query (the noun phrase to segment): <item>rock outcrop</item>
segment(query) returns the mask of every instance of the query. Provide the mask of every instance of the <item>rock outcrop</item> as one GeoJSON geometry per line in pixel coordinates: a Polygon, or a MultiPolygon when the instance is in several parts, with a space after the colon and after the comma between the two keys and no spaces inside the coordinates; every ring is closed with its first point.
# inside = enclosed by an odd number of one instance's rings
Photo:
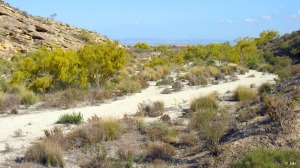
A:
{"type": "Polygon", "coordinates": [[[14,54],[18,52],[23,54],[35,49],[40,45],[50,46],[54,44],[66,49],[71,49],[75,50],[83,46],[84,43],[90,40],[92,40],[96,42],[105,41],[106,37],[102,36],[97,33],[74,27],[64,23],[58,22],[52,19],[32,16],[24,12],[10,6],[2,1],[0,1],[0,57],[10,57],[14,55],[14,54]]]}

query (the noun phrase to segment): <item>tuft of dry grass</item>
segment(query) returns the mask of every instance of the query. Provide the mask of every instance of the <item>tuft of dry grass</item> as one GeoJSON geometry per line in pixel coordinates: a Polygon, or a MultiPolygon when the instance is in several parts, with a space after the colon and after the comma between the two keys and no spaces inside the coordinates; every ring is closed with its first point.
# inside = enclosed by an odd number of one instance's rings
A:
{"type": "Polygon", "coordinates": [[[55,143],[52,141],[46,139],[33,145],[26,151],[24,159],[27,162],[33,162],[40,163],[47,166],[61,167],[65,167],[65,162],[63,152],[64,151],[60,148],[59,144],[55,143]]]}
{"type": "Polygon", "coordinates": [[[233,99],[237,101],[245,102],[246,101],[252,101],[256,99],[257,99],[257,95],[258,95],[256,91],[250,88],[243,86],[238,86],[235,90],[233,95],[233,99]]]}
{"type": "Polygon", "coordinates": [[[168,143],[172,143],[176,142],[177,137],[179,133],[179,130],[174,128],[169,124],[165,122],[160,121],[156,121],[151,123],[147,126],[146,127],[145,134],[151,139],[149,140],[155,141],[159,140],[168,143]]]}
{"type": "Polygon", "coordinates": [[[218,109],[218,97],[216,93],[212,93],[206,96],[200,97],[195,99],[191,102],[190,109],[195,112],[198,111],[210,109],[218,109]]]}
{"type": "Polygon", "coordinates": [[[171,161],[173,157],[176,153],[173,146],[170,145],[166,143],[161,142],[157,141],[159,142],[152,142],[148,143],[145,145],[145,149],[147,154],[146,159],[150,161],[153,161],[159,159],[165,161],[171,161]]]}
{"type": "Polygon", "coordinates": [[[136,114],[136,116],[145,116],[154,117],[161,116],[163,114],[164,110],[164,103],[161,101],[155,101],[155,102],[148,104],[144,102],[139,104],[138,106],[138,110],[136,114]]]}

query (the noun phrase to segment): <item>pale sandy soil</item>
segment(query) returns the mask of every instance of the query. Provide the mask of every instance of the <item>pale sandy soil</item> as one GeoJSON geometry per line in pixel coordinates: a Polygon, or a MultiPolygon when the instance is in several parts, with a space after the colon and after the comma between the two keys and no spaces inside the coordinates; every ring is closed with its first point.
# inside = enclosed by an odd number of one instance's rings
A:
{"type": "Polygon", "coordinates": [[[221,94],[223,94],[229,90],[234,90],[237,86],[242,85],[249,86],[254,83],[257,86],[265,82],[274,82],[275,75],[269,74],[263,74],[259,72],[251,70],[244,75],[238,75],[239,80],[215,85],[209,85],[205,87],[191,87],[185,86],[183,90],[181,91],[170,94],[160,94],[163,88],[155,86],[153,83],[146,89],[139,93],[127,96],[115,101],[111,101],[97,106],[91,106],[76,108],[65,110],[57,110],[53,109],[49,110],[31,111],[26,114],[16,115],[6,115],[0,116],[0,166],[7,160],[13,160],[18,156],[23,156],[26,150],[30,145],[33,142],[44,136],[44,130],[53,128],[56,124],[55,123],[62,114],[76,112],[82,112],[85,121],[94,114],[103,117],[122,118],[126,114],[131,115],[136,113],[139,103],[151,101],[163,101],[166,108],[183,107],[187,107],[191,100],[196,97],[216,91],[221,94]],[[9,144],[9,146],[13,148],[13,152],[4,153],[5,143],[9,144]],[[24,135],[20,137],[16,137],[14,132],[18,129],[21,129],[24,135]],[[248,77],[253,74],[256,77],[248,77]]]}

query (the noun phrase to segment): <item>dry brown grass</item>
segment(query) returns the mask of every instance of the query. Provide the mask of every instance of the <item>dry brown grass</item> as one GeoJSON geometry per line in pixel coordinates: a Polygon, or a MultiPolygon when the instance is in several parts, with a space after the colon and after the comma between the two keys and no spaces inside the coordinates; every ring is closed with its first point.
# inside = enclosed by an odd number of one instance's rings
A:
{"type": "Polygon", "coordinates": [[[147,152],[146,160],[151,161],[157,160],[158,159],[166,161],[171,161],[173,157],[176,153],[173,146],[170,145],[166,143],[160,142],[150,142],[145,145],[146,154],[147,152]]]}
{"type": "Polygon", "coordinates": [[[41,141],[33,145],[26,151],[24,159],[27,162],[34,162],[43,164],[47,166],[53,166],[55,167],[60,166],[58,167],[63,167],[65,166],[65,162],[64,158],[63,151],[58,144],[50,140],[46,140],[48,139],[41,141]]]}
{"type": "Polygon", "coordinates": [[[145,103],[140,103],[138,106],[138,110],[136,114],[136,116],[142,116],[157,117],[162,115],[164,111],[164,103],[161,101],[156,101],[152,103],[150,103],[148,104],[144,102],[145,103]]]}

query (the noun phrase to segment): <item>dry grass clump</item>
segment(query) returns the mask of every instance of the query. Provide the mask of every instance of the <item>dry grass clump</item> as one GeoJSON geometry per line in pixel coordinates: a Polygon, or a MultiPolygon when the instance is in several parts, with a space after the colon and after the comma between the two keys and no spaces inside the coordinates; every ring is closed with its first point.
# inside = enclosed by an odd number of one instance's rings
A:
{"type": "Polygon", "coordinates": [[[102,119],[95,115],[88,119],[88,120],[85,125],[71,132],[66,135],[66,139],[73,143],[74,147],[81,147],[87,145],[87,144],[92,145],[98,143],[102,141],[110,141],[118,139],[123,132],[122,125],[122,124],[119,120],[113,119],[102,119]]]}
{"type": "Polygon", "coordinates": [[[147,154],[146,156],[146,160],[150,161],[160,160],[167,161],[171,161],[173,157],[176,153],[173,146],[166,143],[160,142],[149,142],[151,143],[146,143],[145,148],[147,154]]]}
{"type": "Polygon", "coordinates": [[[204,77],[203,76],[197,77],[191,74],[188,74],[186,77],[186,78],[189,82],[188,84],[192,86],[205,85],[209,84],[208,83],[207,79],[204,77]]]}
{"type": "Polygon", "coordinates": [[[293,111],[294,111],[296,106],[294,102],[291,100],[285,95],[281,96],[281,95],[272,96],[266,95],[264,97],[264,101],[263,103],[267,110],[268,115],[270,118],[277,128],[276,130],[276,127],[274,129],[277,131],[282,131],[284,132],[288,130],[289,126],[291,126],[293,123],[294,114],[293,111]]]}
{"type": "Polygon", "coordinates": [[[212,66],[208,66],[206,69],[209,73],[211,77],[213,76],[217,76],[215,75],[220,74],[220,69],[216,68],[218,67],[212,66]]]}
{"type": "Polygon", "coordinates": [[[96,90],[92,90],[89,94],[89,101],[93,103],[96,103],[103,102],[108,99],[111,99],[113,96],[113,94],[111,90],[107,89],[94,89],[96,90]]]}
{"type": "Polygon", "coordinates": [[[186,134],[184,134],[180,136],[179,141],[180,142],[178,142],[180,146],[185,146],[190,147],[195,145],[199,143],[200,141],[199,137],[196,134],[190,133],[186,134]]]}
{"type": "Polygon", "coordinates": [[[164,103],[161,101],[155,101],[155,102],[148,104],[144,102],[139,104],[138,106],[138,110],[136,114],[138,116],[142,116],[157,117],[162,115],[164,111],[164,103]]]}
{"type": "Polygon", "coordinates": [[[25,107],[29,107],[30,105],[34,105],[38,100],[38,98],[34,93],[30,91],[27,91],[21,94],[21,104],[25,105],[25,107]]]}
{"type": "Polygon", "coordinates": [[[238,73],[243,75],[247,72],[249,72],[249,69],[246,68],[241,66],[239,66],[238,65],[237,70],[238,73]]]}
{"type": "Polygon", "coordinates": [[[216,93],[211,93],[213,94],[210,94],[206,96],[200,97],[195,99],[191,102],[190,109],[195,112],[198,111],[210,109],[218,109],[218,97],[216,93]]]}
{"type": "Polygon", "coordinates": [[[121,93],[124,94],[133,93],[140,92],[142,88],[140,82],[136,80],[129,79],[125,79],[125,80],[120,81],[117,88],[118,88],[121,93]]]}
{"type": "Polygon", "coordinates": [[[140,72],[139,73],[138,75],[140,79],[148,81],[156,81],[162,78],[163,74],[161,74],[157,71],[151,68],[146,67],[145,69],[140,72]]]}
{"type": "Polygon", "coordinates": [[[65,162],[64,158],[63,151],[60,147],[59,144],[55,143],[52,141],[46,139],[33,145],[26,151],[24,159],[27,162],[33,162],[40,163],[47,166],[61,167],[65,167],[65,162]]]}
{"type": "Polygon", "coordinates": [[[262,64],[258,67],[258,71],[263,72],[270,72],[274,71],[274,69],[272,65],[268,64],[262,64]]]}
{"type": "Polygon", "coordinates": [[[242,86],[238,86],[235,90],[233,95],[233,99],[237,101],[245,102],[246,101],[252,101],[256,99],[257,99],[257,92],[254,90],[248,87],[242,86]]]}
{"type": "Polygon", "coordinates": [[[122,127],[124,131],[128,132],[132,131],[136,131],[136,130],[140,132],[141,133],[145,133],[146,125],[144,119],[145,118],[136,117],[132,118],[127,116],[124,116],[121,121],[122,123],[122,127]]]}
{"type": "Polygon", "coordinates": [[[173,78],[171,77],[166,77],[156,82],[157,87],[158,86],[163,85],[171,85],[173,82],[173,78]]]}
{"type": "Polygon", "coordinates": [[[237,68],[238,67],[228,66],[223,66],[221,67],[220,68],[221,72],[225,75],[228,76],[229,75],[233,75],[235,72],[237,68]]]}
{"type": "Polygon", "coordinates": [[[179,133],[179,130],[174,128],[169,124],[165,122],[160,121],[156,121],[151,123],[146,127],[145,134],[151,139],[149,140],[156,141],[158,140],[169,143],[173,143],[176,142],[177,137],[179,133]]]}

